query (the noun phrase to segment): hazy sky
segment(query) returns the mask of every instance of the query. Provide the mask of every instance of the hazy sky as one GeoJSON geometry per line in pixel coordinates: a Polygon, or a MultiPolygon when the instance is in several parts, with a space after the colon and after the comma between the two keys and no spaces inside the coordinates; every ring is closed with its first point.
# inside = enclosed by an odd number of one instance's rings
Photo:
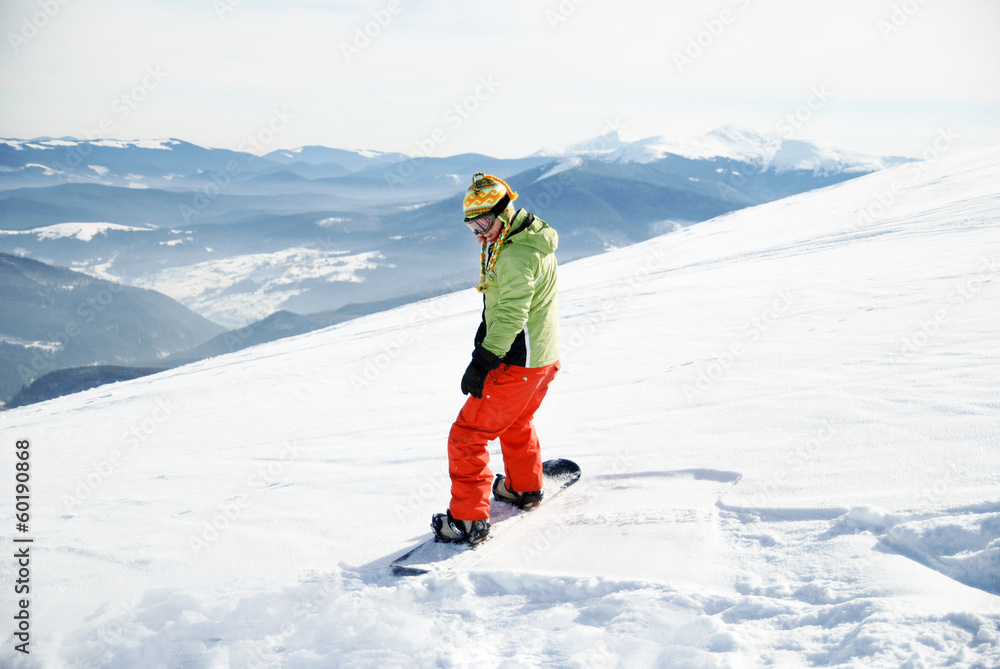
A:
{"type": "Polygon", "coordinates": [[[512,158],[594,137],[618,126],[632,136],[695,136],[726,124],[881,153],[920,155],[948,128],[965,149],[1000,142],[1000,0],[722,0],[694,2],[615,0],[529,0],[483,3],[452,0],[378,0],[349,3],[312,0],[2,0],[0,22],[5,41],[0,51],[0,137],[68,136],[128,139],[175,137],[206,146],[266,151],[312,144],[442,156],[471,151],[512,158]]]}

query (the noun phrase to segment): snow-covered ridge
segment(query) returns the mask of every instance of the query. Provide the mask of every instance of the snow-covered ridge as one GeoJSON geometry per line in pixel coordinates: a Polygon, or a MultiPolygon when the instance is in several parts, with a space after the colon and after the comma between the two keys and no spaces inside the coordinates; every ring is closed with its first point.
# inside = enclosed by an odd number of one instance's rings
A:
{"type": "Polygon", "coordinates": [[[132,148],[163,150],[170,150],[175,146],[182,144],[179,140],[171,139],[112,140],[114,139],[92,140],[60,139],[51,139],[26,140],[0,139],[0,144],[4,144],[12,147],[16,150],[35,149],[43,150],[75,147],[86,144],[94,146],[125,149],[132,148]]]}
{"type": "MultiPolygon", "coordinates": [[[[699,137],[678,137],[656,136],[641,138],[623,129],[615,129],[600,136],[562,147],[548,146],[529,156],[561,159],[560,165],[568,165],[570,159],[589,159],[623,164],[632,163],[647,164],[673,156],[696,160],[722,158],[754,164],[762,170],[771,168],[778,172],[795,169],[819,172],[842,171],[870,172],[875,171],[908,159],[839,148],[809,141],[789,139],[774,133],[763,133],[734,125],[725,125],[699,137]]],[[[405,154],[363,149],[338,149],[319,146],[305,146],[291,149],[279,149],[267,155],[284,162],[296,160],[317,163],[325,162],[334,154],[349,159],[353,170],[372,164],[389,164],[409,159],[405,154]]],[[[0,143],[21,151],[29,148],[42,150],[69,149],[84,145],[106,148],[170,150],[184,143],[175,139],[127,140],[88,140],[38,138],[34,140],[0,139],[0,143]]]]}
{"type": "Polygon", "coordinates": [[[92,241],[97,234],[105,235],[110,231],[136,231],[145,232],[158,229],[154,227],[142,227],[130,226],[106,222],[70,222],[23,230],[0,230],[0,235],[37,235],[38,240],[47,240],[65,238],[75,238],[82,241],[92,241]]]}
{"type": "Polygon", "coordinates": [[[733,125],[727,125],[697,137],[676,137],[656,136],[640,138],[621,130],[615,130],[599,137],[565,147],[548,147],[532,155],[560,159],[551,174],[556,174],[585,159],[624,164],[632,163],[648,164],[674,156],[694,160],[726,159],[752,164],[759,171],[771,169],[778,173],[793,170],[805,170],[821,173],[837,171],[865,173],[880,170],[908,159],[839,148],[809,141],[788,139],[773,133],[763,133],[733,125]]]}
{"type": "MultiPolygon", "coordinates": [[[[313,146],[307,147],[298,147],[291,149],[273,151],[273,154],[291,158],[298,156],[309,150],[324,149],[329,147],[313,146]]],[[[387,154],[381,151],[366,149],[336,149],[347,153],[351,153],[363,158],[376,158],[387,154]]]]}

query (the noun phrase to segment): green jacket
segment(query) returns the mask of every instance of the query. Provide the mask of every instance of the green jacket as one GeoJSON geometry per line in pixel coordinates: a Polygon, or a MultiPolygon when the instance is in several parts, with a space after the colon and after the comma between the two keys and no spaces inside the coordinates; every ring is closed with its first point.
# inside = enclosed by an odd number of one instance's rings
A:
{"type": "Polygon", "coordinates": [[[542,220],[531,215],[524,208],[516,212],[510,228],[516,231],[532,216],[533,220],[523,229],[509,237],[501,248],[494,267],[495,279],[489,283],[484,293],[483,321],[476,336],[476,342],[503,359],[504,364],[526,367],[543,367],[557,362],[560,354],[558,323],[557,291],[558,269],[554,253],[558,245],[558,234],[542,220]]]}

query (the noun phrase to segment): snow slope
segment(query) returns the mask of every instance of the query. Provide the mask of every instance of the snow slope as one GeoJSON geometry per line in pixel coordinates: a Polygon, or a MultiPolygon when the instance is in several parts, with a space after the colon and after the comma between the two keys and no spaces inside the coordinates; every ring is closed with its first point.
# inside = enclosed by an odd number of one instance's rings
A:
{"type": "MultiPolygon", "coordinates": [[[[139,379],[4,413],[0,470],[13,482],[15,439],[31,439],[32,487],[31,656],[18,654],[9,635],[0,648],[0,664],[16,667],[407,667],[411,666],[706,667],[1000,667],[1000,293],[1000,148],[890,170],[704,222],[629,248],[563,265],[560,297],[565,366],[536,420],[546,457],[574,458],[585,474],[577,485],[477,553],[456,572],[401,579],[387,575],[386,564],[427,535],[430,514],[447,505],[445,435],[463,400],[458,390],[481,307],[475,292],[461,292],[139,379]]],[[[5,615],[12,615],[14,560],[0,558],[5,615]]],[[[0,525],[13,531],[13,499],[0,501],[0,525]]]]}

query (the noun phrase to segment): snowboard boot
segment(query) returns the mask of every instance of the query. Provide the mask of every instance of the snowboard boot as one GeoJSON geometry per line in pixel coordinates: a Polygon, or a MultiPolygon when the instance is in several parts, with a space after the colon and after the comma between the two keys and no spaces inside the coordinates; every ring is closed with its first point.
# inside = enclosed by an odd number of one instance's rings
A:
{"type": "Polygon", "coordinates": [[[449,509],[446,514],[437,513],[432,516],[431,527],[436,541],[450,543],[467,543],[471,545],[476,545],[488,537],[490,526],[489,520],[464,521],[455,519],[449,509]]]}
{"type": "Polygon", "coordinates": [[[510,490],[506,485],[505,476],[501,474],[497,474],[493,486],[493,492],[495,500],[509,503],[521,509],[530,509],[536,507],[541,503],[543,495],[543,491],[538,491],[518,493],[510,490]]]}

